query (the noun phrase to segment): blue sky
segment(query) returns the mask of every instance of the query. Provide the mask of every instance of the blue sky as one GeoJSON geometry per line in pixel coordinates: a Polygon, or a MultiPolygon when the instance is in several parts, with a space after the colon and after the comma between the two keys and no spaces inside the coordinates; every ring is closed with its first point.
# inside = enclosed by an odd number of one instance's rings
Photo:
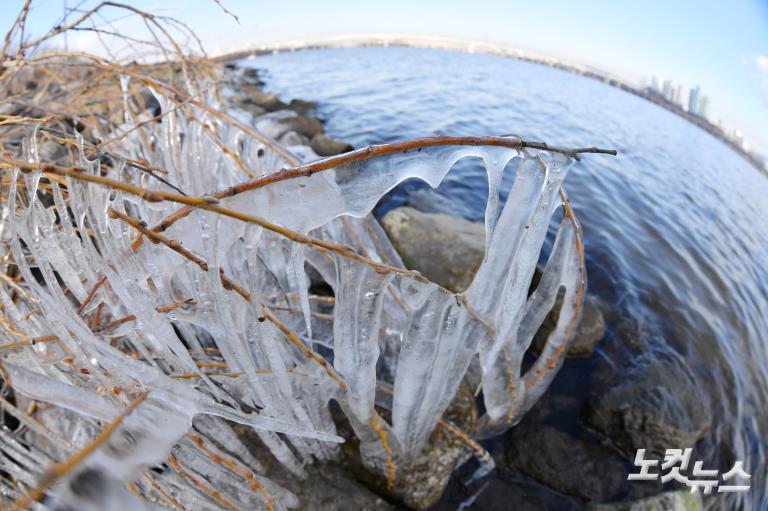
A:
{"type": "MultiPolygon", "coordinates": [[[[132,3],[144,9],[160,11],[186,22],[198,32],[209,50],[215,52],[248,44],[349,35],[389,33],[438,36],[464,40],[489,42],[551,56],[570,62],[590,65],[608,71],[634,83],[646,82],[653,74],[673,79],[687,87],[699,85],[710,100],[712,118],[722,118],[727,126],[741,129],[747,138],[764,154],[768,153],[768,0],[698,1],[694,0],[602,1],[598,0],[566,1],[521,1],[477,0],[470,2],[426,0],[394,0],[371,2],[345,0],[260,2],[256,1],[220,0],[221,4],[240,17],[239,24],[221,10],[213,0],[137,0],[132,3]]],[[[29,29],[33,33],[38,33],[52,24],[66,2],[74,6],[79,0],[36,0],[29,29]]],[[[0,21],[3,32],[11,23],[22,0],[4,0],[0,21]]],[[[92,35],[82,33],[69,44],[87,47],[95,42],[92,35]]],[[[137,28],[132,20],[122,20],[118,26],[127,31],[137,28]]]]}

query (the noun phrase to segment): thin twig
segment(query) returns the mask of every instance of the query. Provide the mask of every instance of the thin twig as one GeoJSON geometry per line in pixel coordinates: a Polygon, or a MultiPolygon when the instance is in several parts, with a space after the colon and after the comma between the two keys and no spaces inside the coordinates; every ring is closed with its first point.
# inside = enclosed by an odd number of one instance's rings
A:
{"type": "MultiPolygon", "coordinates": [[[[214,198],[223,199],[289,179],[305,177],[343,165],[378,157],[404,152],[415,151],[430,147],[454,145],[461,146],[478,146],[485,145],[521,149],[526,147],[560,153],[579,160],[579,153],[594,153],[616,155],[616,150],[593,148],[576,148],[572,149],[549,146],[545,143],[529,141],[514,137],[429,137],[400,142],[370,146],[310,163],[281,170],[257,179],[247,181],[230,187],[225,190],[210,194],[214,198]]],[[[194,209],[187,207],[179,210],[164,219],[151,229],[157,232],[161,232],[169,228],[172,224],[188,215],[194,209]]]]}

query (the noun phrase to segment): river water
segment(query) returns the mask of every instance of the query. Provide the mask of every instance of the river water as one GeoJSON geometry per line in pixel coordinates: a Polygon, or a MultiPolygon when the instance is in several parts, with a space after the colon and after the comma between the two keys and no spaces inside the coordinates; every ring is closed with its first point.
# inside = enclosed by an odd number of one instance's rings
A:
{"type": "MultiPolygon", "coordinates": [[[[596,371],[607,367],[620,374],[643,360],[674,360],[678,371],[694,379],[705,396],[700,406],[711,415],[712,427],[696,448],[696,457],[725,471],[738,458],[752,476],[750,492],[722,500],[722,496],[706,497],[707,508],[767,510],[765,444],[768,425],[768,178],[715,138],[660,107],[606,84],[545,66],[496,56],[407,48],[362,48],[354,49],[309,50],[258,57],[247,64],[263,70],[268,89],[284,97],[315,100],[329,134],[358,146],[432,135],[499,135],[511,133],[561,146],[595,146],[618,149],[619,156],[586,155],[572,170],[565,184],[575,211],[583,224],[590,292],[604,309],[609,330],[585,370],[596,371]]],[[[487,186],[483,173],[473,165],[461,165],[438,190],[452,200],[456,214],[479,222],[483,217],[487,186]]],[[[418,184],[397,188],[377,213],[402,203],[418,184]]],[[[601,391],[602,378],[584,379],[583,395],[601,391]]]]}

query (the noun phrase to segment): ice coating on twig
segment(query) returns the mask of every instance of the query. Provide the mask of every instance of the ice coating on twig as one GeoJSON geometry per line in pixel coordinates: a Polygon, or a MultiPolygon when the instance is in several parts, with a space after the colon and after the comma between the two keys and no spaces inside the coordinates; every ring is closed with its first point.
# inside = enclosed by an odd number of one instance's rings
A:
{"type": "MultiPolygon", "coordinates": [[[[495,434],[514,424],[544,392],[560,364],[579,317],[585,282],[580,232],[561,187],[571,161],[567,156],[514,145],[428,144],[386,154],[355,158],[306,175],[277,180],[238,193],[214,195],[244,179],[238,161],[247,163],[256,178],[268,178],[289,164],[270,146],[202,110],[190,107],[195,116],[216,128],[208,131],[177,111],[121,140],[123,154],[140,154],[164,172],[165,185],[115,159],[86,159],[85,141],[80,141],[76,172],[40,162],[36,148],[39,131],[30,129],[23,161],[5,165],[8,186],[3,192],[2,250],[11,253],[2,270],[20,275],[14,282],[0,281],[4,320],[1,349],[4,382],[23,398],[53,405],[22,437],[2,429],[0,439],[36,446],[29,455],[56,460],[63,446],[51,447],[52,431],[78,431],[69,453],[98,432],[98,423],[110,422],[143,391],[149,394],[91,457],[68,476],[70,482],[94,466],[109,474],[103,488],[113,488],[111,481],[132,482],[140,494],[161,506],[277,508],[296,505],[295,497],[272,482],[230,429],[233,422],[255,428],[263,448],[299,477],[313,460],[333,460],[338,454],[336,424],[328,403],[336,400],[359,438],[363,462],[390,480],[426,446],[473,360],[480,360],[486,415],[468,436],[495,434]],[[489,195],[486,216],[486,257],[467,293],[456,295],[406,269],[369,212],[386,193],[406,179],[417,178],[436,188],[457,161],[471,156],[481,159],[488,173],[489,195]],[[533,367],[522,374],[522,357],[560,292],[565,296],[558,323],[533,367]],[[529,297],[528,290],[555,212],[565,211],[540,284],[529,297]],[[148,195],[122,184],[191,197],[211,197],[157,230],[182,207],[165,196],[148,195]],[[504,205],[498,201],[502,173],[512,173],[515,181],[504,205]],[[332,295],[316,295],[307,272],[319,274],[332,290],[332,295]],[[148,466],[163,465],[162,473],[147,473],[148,466]],[[227,459],[226,470],[212,460],[227,459]]],[[[33,486],[32,464],[17,458],[5,471],[33,486]]]]}

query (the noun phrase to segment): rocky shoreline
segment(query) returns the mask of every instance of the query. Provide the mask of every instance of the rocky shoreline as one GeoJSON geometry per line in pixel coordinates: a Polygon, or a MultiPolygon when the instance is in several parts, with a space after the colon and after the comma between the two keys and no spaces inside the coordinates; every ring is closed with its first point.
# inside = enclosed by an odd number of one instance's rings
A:
{"type": "MultiPolygon", "coordinates": [[[[300,497],[304,509],[455,509],[460,505],[475,502],[465,509],[587,509],[597,511],[673,510],[690,511],[703,509],[702,497],[681,486],[628,482],[626,474],[637,471],[631,462],[640,447],[662,457],[666,448],[693,447],[710,429],[700,392],[690,379],[682,378],[674,365],[636,363],[628,374],[598,364],[600,342],[616,333],[598,297],[587,296],[582,322],[564,365],[549,390],[518,425],[501,437],[483,443],[497,465],[491,476],[467,483],[477,465],[474,461],[465,463],[450,477],[462,451],[434,442],[434,452],[425,454],[425,473],[415,474],[408,486],[391,492],[367,479],[348,456],[339,465],[312,469],[300,488],[285,484],[300,497]]],[[[406,265],[456,293],[468,286],[484,255],[484,226],[452,216],[451,202],[436,191],[422,190],[409,197],[406,206],[389,211],[380,221],[406,265]]],[[[313,102],[295,99],[287,103],[265,90],[257,69],[226,64],[230,107],[249,114],[256,129],[280,142],[302,158],[310,160],[350,151],[353,147],[326,134],[313,102]]],[[[531,349],[534,353],[556,320],[556,312],[546,320],[531,349]]]]}

